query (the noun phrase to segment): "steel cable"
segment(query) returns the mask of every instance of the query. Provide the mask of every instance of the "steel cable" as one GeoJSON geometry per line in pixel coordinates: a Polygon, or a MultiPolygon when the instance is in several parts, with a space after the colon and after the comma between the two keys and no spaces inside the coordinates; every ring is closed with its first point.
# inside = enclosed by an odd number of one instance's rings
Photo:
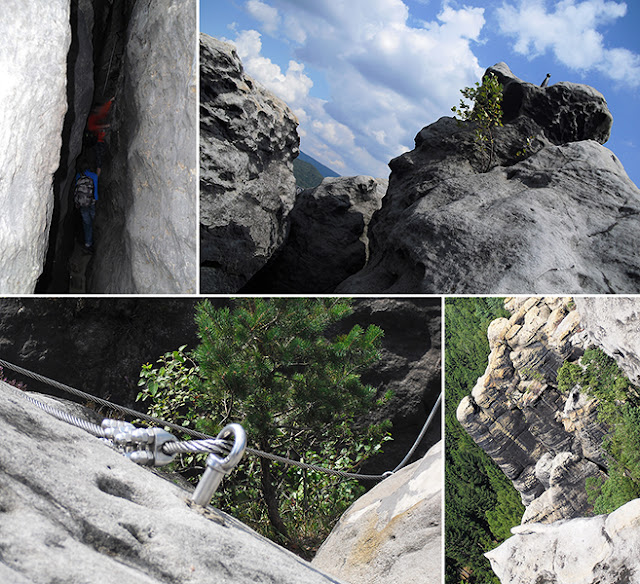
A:
{"type": "MultiPolygon", "coordinates": [[[[160,419],[114,403],[92,395],[0,359],[0,365],[21,374],[76,396],[99,404],[124,414],[142,419],[202,439],[193,441],[174,441],[165,443],[162,447],[162,451],[166,454],[183,453],[189,452],[198,453],[212,452],[218,454],[226,455],[231,450],[232,444],[201,432],[160,419]]],[[[442,394],[441,392],[410,451],[401,462],[392,470],[379,475],[369,475],[332,469],[295,460],[247,447],[246,453],[280,463],[290,465],[347,479],[381,481],[404,467],[414,453],[429,427],[441,402],[442,394]]],[[[102,433],[102,428],[87,421],[80,420],[86,424],[98,428],[102,433]]],[[[38,402],[43,409],[55,409],[38,402]]],[[[59,415],[51,414],[60,419],[67,420],[59,415]]],[[[33,397],[27,396],[32,402],[37,402],[33,397]]],[[[86,428],[88,432],[97,435],[92,431],[86,428]]],[[[57,411],[64,416],[70,415],[57,411]]]]}

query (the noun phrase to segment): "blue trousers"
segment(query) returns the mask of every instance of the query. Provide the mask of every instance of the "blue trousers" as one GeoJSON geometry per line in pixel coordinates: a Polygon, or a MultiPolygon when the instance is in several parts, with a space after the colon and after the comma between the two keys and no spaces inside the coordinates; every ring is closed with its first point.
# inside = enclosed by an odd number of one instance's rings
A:
{"type": "Polygon", "coordinates": [[[95,203],[87,207],[81,207],[80,212],[82,217],[85,245],[87,247],[91,247],[93,244],[93,222],[95,218],[95,212],[96,208],[95,203]]]}

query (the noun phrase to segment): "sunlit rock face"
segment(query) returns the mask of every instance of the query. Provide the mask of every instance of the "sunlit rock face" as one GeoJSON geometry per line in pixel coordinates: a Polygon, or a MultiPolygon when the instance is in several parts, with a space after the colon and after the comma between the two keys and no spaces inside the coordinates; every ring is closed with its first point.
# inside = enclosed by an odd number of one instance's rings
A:
{"type": "Polygon", "coordinates": [[[354,584],[404,584],[408,582],[420,582],[437,584],[441,583],[442,531],[441,521],[442,499],[442,462],[443,450],[441,442],[431,448],[425,457],[386,479],[355,502],[343,516],[318,552],[312,563],[316,567],[354,584]]]}
{"type": "Polygon", "coordinates": [[[67,110],[67,54],[71,40],[69,0],[37,0],[26,2],[19,0],[4,0],[2,6],[2,17],[0,21],[0,129],[0,222],[0,293],[25,294],[33,293],[44,264],[53,209],[53,176],[59,164],[64,117],[67,110]]]}
{"type": "Polygon", "coordinates": [[[200,175],[201,291],[209,293],[228,293],[238,291],[269,259],[286,238],[287,218],[294,204],[296,189],[292,160],[298,155],[297,119],[287,105],[247,75],[234,47],[201,33],[200,40],[200,175]]]}
{"type": "Polygon", "coordinates": [[[631,182],[618,158],[603,145],[609,137],[612,119],[603,96],[589,86],[561,82],[544,89],[516,78],[503,62],[486,71],[495,74],[504,86],[504,127],[494,128],[494,150],[481,151],[474,138],[474,127],[446,116],[421,130],[415,138],[415,149],[390,161],[389,188],[380,211],[373,216],[369,231],[371,255],[366,266],[337,287],[341,293],[511,293],[515,294],[586,293],[632,293],[640,291],[640,266],[635,241],[640,228],[640,190],[631,182]]]}
{"type": "Polygon", "coordinates": [[[487,330],[491,351],[487,368],[470,395],[461,400],[457,410],[458,420],[475,441],[495,460],[520,493],[526,510],[521,523],[548,522],[584,515],[589,508],[584,483],[587,477],[601,474],[606,464],[601,445],[605,429],[597,420],[594,403],[576,389],[566,396],[557,391],[556,378],[557,372],[564,360],[577,358],[582,350],[574,345],[574,337],[580,330],[580,313],[574,309],[571,298],[551,297],[547,298],[514,298],[505,303],[512,316],[494,321],[487,330]]]}
{"type": "Polygon", "coordinates": [[[638,550],[640,546],[640,499],[635,499],[608,515],[574,519],[549,525],[523,525],[512,529],[514,535],[498,547],[486,554],[495,573],[503,584],[638,584],[640,580],[640,565],[638,561],[638,550]]]}

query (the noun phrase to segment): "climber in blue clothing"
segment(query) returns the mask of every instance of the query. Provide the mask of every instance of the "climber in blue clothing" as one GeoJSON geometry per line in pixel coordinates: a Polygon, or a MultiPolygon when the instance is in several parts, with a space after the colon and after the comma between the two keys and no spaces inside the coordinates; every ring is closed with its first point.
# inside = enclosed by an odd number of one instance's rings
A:
{"type": "Polygon", "coordinates": [[[93,165],[86,159],[82,159],[77,167],[81,169],[75,177],[74,198],[75,205],[81,213],[84,233],[84,251],[87,253],[93,253],[93,222],[95,218],[96,202],[98,199],[98,175],[94,170],[93,165]]]}

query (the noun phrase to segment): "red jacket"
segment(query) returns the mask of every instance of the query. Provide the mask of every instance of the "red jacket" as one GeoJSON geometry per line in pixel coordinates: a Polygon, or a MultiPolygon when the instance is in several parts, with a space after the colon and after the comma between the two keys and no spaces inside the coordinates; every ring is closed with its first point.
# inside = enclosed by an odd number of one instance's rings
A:
{"type": "Polygon", "coordinates": [[[104,142],[105,138],[107,125],[104,123],[113,103],[113,98],[104,104],[98,109],[93,111],[88,118],[88,128],[96,137],[99,142],[104,142]]]}

